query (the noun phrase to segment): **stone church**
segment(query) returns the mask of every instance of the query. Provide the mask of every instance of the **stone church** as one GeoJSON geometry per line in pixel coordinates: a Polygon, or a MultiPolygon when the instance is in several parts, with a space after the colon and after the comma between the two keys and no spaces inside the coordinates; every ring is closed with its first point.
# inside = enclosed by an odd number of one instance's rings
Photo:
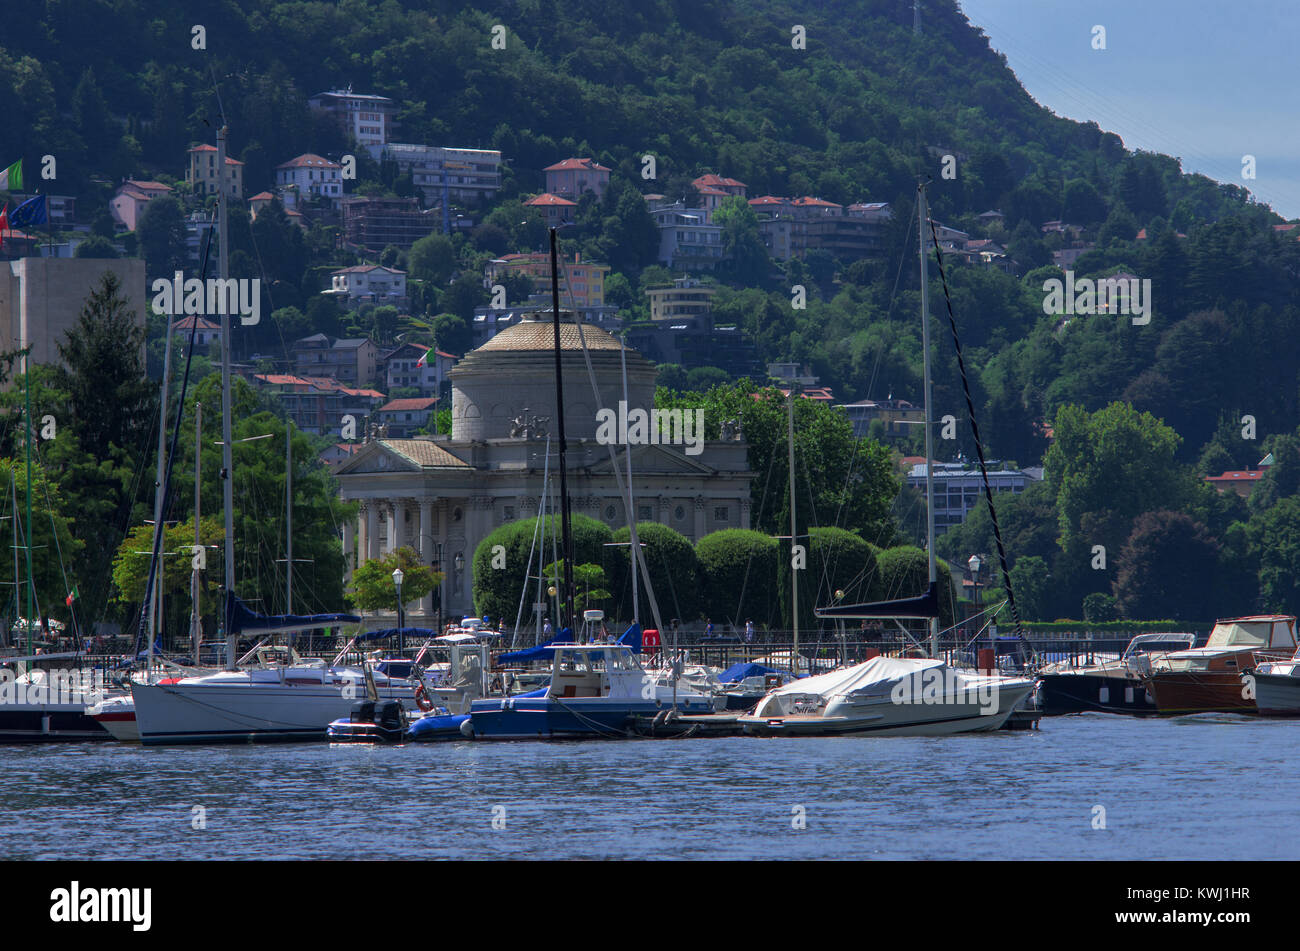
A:
{"type": "MultiPolygon", "coordinates": [[[[423,560],[445,572],[444,585],[421,603],[407,605],[409,623],[425,625],[474,613],[472,565],[475,548],[496,527],[519,519],[536,518],[544,492],[548,515],[558,508],[554,333],[549,313],[541,313],[501,332],[452,368],[452,435],[391,439],[375,431],[359,451],[334,467],[343,499],[361,502],[359,519],[343,528],[348,568],[407,544],[419,551],[423,560]],[[542,486],[550,438],[549,485],[542,486]]],[[[655,370],[652,363],[599,327],[575,323],[562,314],[561,341],[569,493],[573,512],[599,519],[615,530],[626,524],[626,509],[612,467],[617,464],[626,482],[627,452],[631,452],[633,496],[638,522],[656,521],[669,526],[693,541],[717,529],[750,527],[750,486],[753,478],[740,426],[727,425],[724,440],[704,442],[702,450],[689,455],[681,445],[607,444],[597,441],[598,411],[617,411],[624,394],[624,357],[626,362],[627,407],[650,409],[653,405],[655,370]]]]}

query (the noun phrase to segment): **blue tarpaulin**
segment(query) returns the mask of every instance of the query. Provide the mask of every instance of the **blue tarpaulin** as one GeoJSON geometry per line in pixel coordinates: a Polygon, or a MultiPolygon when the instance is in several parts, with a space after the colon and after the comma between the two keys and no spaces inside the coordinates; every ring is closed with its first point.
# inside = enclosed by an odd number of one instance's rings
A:
{"type": "Polygon", "coordinates": [[[228,629],[231,634],[251,633],[256,634],[323,628],[341,624],[360,623],[360,617],[344,614],[291,615],[265,616],[253,611],[232,592],[227,592],[227,607],[228,629]]]}
{"type": "Polygon", "coordinates": [[[738,683],[747,678],[779,673],[778,671],[760,664],[749,662],[742,662],[732,666],[719,675],[719,682],[725,684],[738,683]]]}
{"type": "Polygon", "coordinates": [[[553,644],[570,643],[573,641],[571,628],[565,627],[557,636],[546,642],[533,647],[503,654],[497,658],[497,664],[505,664],[528,663],[536,660],[547,659],[552,656],[552,652],[546,648],[553,644]]]}

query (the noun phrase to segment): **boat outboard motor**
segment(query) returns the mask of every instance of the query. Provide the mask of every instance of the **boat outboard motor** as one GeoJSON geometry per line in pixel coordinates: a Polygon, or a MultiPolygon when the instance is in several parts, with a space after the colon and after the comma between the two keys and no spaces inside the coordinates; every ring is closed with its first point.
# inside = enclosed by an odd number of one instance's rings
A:
{"type": "Polygon", "coordinates": [[[385,730],[402,731],[404,727],[403,705],[399,700],[387,700],[375,705],[373,722],[379,727],[385,730]]]}
{"type": "Polygon", "coordinates": [[[351,722],[358,723],[371,723],[375,722],[375,701],[371,700],[363,700],[354,704],[351,711],[351,722]]]}

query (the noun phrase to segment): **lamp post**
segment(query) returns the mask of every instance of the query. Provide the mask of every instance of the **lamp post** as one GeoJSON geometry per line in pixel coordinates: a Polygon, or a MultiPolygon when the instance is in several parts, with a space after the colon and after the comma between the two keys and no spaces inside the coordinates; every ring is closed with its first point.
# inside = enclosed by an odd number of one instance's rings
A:
{"type": "MultiPolygon", "coordinates": [[[[979,573],[982,566],[982,561],[978,554],[973,554],[968,561],[968,566],[971,572],[976,622],[979,623],[980,605],[979,580],[979,573]]],[[[996,645],[992,643],[993,648],[996,652],[996,645]]]]}
{"type": "Polygon", "coordinates": [[[402,587],[404,579],[404,574],[399,566],[392,574],[396,592],[397,600],[398,638],[398,648],[399,652],[405,651],[402,594],[402,587]]]}
{"type": "Polygon", "coordinates": [[[439,583],[439,602],[437,616],[438,623],[437,628],[438,632],[442,634],[442,627],[446,613],[447,585],[447,579],[442,567],[443,553],[443,543],[437,542],[437,561],[434,567],[436,571],[442,574],[442,579],[439,583]]]}

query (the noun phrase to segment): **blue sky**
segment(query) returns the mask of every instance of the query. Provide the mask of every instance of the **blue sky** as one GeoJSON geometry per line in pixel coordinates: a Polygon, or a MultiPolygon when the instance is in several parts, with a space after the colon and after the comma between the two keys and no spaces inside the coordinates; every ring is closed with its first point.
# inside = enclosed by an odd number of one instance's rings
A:
{"type": "Polygon", "coordinates": [[[1300,40],[1300,0],[1244,0],[1238,3],[1200,0],[958,0],[968,19],[987,34],[1032,97],[1058,114],[1080,120],[1095,120],[1102,128],[1120,135],[1127,147],[1156,151],[1182,158],[1183,169],[1242,186],[1286,218],[1300,217],[1300,140],[1294,64],[1300,40]],[[1256,179],[1242,179],[1242,156],[1255,155],[1256,179]],[[1093,26],[1106,28],[1106,50],[1092,49],[1093,26]]]}

